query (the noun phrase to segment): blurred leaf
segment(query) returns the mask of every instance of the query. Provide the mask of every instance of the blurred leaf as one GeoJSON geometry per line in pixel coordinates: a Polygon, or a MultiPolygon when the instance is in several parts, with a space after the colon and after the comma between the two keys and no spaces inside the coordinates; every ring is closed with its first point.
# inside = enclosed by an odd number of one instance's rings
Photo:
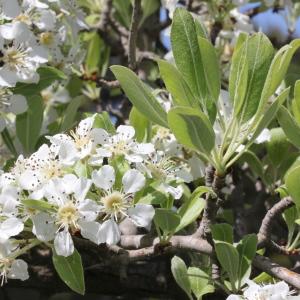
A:
{"type": "Polygon", "coordinates": [[[71,100],[63,114],[60,129],[60,131],[65,131],[71,128],[74,124],[75,120],[78,110],[82,103],[83,97],[81,96],[77,96],[79,97],[76,97],[71,100]]]}
{"type": "Polygon", "coordinates": [[[146,139],[150,139],[151,125],[148,119],[142,114],[134,107],[131,110],[129,117],[130,123],[130,125],[134,127],[135,131],[135,136],[138,142],[143,142],[148,140],[146,139]]]}
{"type": "Polygon", "coordinates": [[[43,116],[43,102],[42,97],[37,95],[33,95],[28,97],[27,96],[28,110],[24,113],[17,115],[16,120],[16,130],[18,138],[23,146],[24,150],[28,153],[34,152],[35,147],[40,135],[40,131],[42,126],[43,116]]]}
{"type": "Polygon", "coordinates": [[[280,107],[277,114],[277,118],[283,130],[287,137],[290,141],[293,144],[298,148],[300,148],[300,127],[290,113],[284,106],[280,107]]]}
{"type": "Polygon", "coordinates": [[[289,147],[289,143],[282,129],[283,128],[272,128],[270,131],[271,135],[271,139],[267,142],[266,146],[269,157],[274,166],[279,166],[286,157],[288,153],[289,147]]]}
{"type": "Polygon", "coordinates": [[[57,80],[63,80],[67,79],[66,75],[61,71],[53,67],[45,66],[38,68],[37,73],[39,74],[40,78],[38,83],[29,83],[31,84],[23,83],[17,83],[16,87],[14,88],[13,89],[13,93],[16,94],[21,94],[25,96],[29,97],[33,95],[38,95],[41,91],[49,86],[54,82],[57,80]]]}

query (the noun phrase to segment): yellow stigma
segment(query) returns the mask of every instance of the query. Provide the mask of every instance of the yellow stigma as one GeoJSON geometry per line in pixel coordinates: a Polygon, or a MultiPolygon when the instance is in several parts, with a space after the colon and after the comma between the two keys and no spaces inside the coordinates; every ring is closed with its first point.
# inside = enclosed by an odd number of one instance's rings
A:
{"type": "Polygon", "coordinates": [[[90,134],[86,133],[85,135],[81,136],[77,134],[72,130],[71,132],[70,130],[70,135],[73,137],[76,148],[80,150],[82,148],[88,144],[91,140],[90,134]]]}
{"type": "Polygon", "coordinates": [[[53,44],[54,40],[54,36],[52,32],[43,32],[42,34],[41,32],[40,39],[40,43],[44,45],[49,46],[53,44]]]}
{"type": "Polygon", "coordinates": [[[31,23],[32,23],[30,18],[29,16],[24,14],[21,14],[15,18],[14,21],[18,21],[28,24],[26,25],[31,25],[31,23]]]}
{"type": "Polygon", "coordinates": [[[65,226],[70,226],[74,229],[77,228],[77,222],[79,218],[79,215],[77,210],[75,206],[72,201],[70,201],[66,203],[66,204],[59,208],[58,213],[58,223],[65,226]]]}
{"type": "Polygon", "coordinates": [[[113,192],[113,193],[101,199],[104,205],[106,211],[110,213],[114,213],[119,211],[122,208],[123,204],[123,196],[121,193],[117,192],[113,192]]]}
{"type": "Polygon", "coordinates": [[[126,141],[121,140],[119,141],[115,144],[114,143],[110,150],[113,154],[114,155],[118,156],[119,155],[125,155],[128,151],[128,146],[126,142],[126,141]]]}
{"type": "Polygon", "coordinates": [[[22,66],[21,67],[25,65],[25,61],[26,51],[18,50],[20,49],[10,48],[5,53],[3,58],[2,59],[3,62],[8,65],[11,70],[16,70],[18,66],[22,66]]]}

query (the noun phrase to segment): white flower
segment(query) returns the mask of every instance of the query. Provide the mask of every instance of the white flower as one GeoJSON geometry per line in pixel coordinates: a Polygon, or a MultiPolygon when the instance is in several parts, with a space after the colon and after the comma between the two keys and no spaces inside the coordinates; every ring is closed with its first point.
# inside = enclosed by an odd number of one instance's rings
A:
{"type": "Polygon", "coordinates": [[[23,222],[19,219],[15,217],[11,217],[9,218],[8,218],[4,221],[0,223],[0,243],[3,243],[7,241],[10,237],[15,236],[18,234],[23,231],[24,226],[23,222]]]}
{"type": "Polygon", "coordinates": [[[115,172],[113,167],[107,165],[102,167],[101,167],[99,171],[93,171],[92,176],[92,180],[96,187],[100,188],[102,193],[100,211],[100,213],[104,214],[104,219],[108,219],[102,224],[98,234],[99,242],[104,243],[113,244],[117,243],[120,237],[120,232],[116,222],[120,221],[127,217],[134,222],[137,226],[146,227],[150,224],[154,214],[154,209],[151,205],[139,204],[134,205],[133,200],[133,195],[144,187],[145,183],[145,177],[139,171],[132,169],[127,171],[123,176],[122,180],[123,188],[120,190],[114,190],[113,188],[115,181],[115,172]]]}
{"type": "Polygon", "coordinates": [[[174,187],[168,183],[172,181],[176,181],[191,182],[193,178],[188,167],[185,163],[177,163],[170,157],[166,155],[161,151],[156,151],[158,152],[151,153],[143,163],[137,163],[137,167],[141,172],[146,173],[148,177],[153,178],[157,180],[161,183],[160,188],[166,192],[171,194],[175,199],[180,199],[182,195],[183,191],[182,186],[174,187]]]}
{"type": "Polygon", "coordinates": [[[33,224],[33,232],[39,240],[46,241],[50,241],[54,239],[54,244],[55,250],[58,255],[67,256],[71,255],[74,250],[73,241],[70,232],[73,233],[80,231],[82,236],[91,240],[94,242],[96,241],[95,237],[101,225],[95,221],[100,209],[95,201],[85,198],[88,191],[91,185],[91,181],[85,178],[77,178],[76,176],[69,174],[66,178],[53,180],[46,188],[45,195],[49,203],[53,204],[53,211],[49,211],[49,213],[40,213],[31,217],[33,224]]]}
{"type": "Polygon", "coordinates": [[[27,267],[28,269],[27,263],[21,259],[15,259],[15,253],[18,249],[14,246],[13,245],[11,240],[8,241],[4,243],[0,243],[0,285],[2,286],[7,280],[7,278],[14,279],[18,279],[23,281],[29,278],[28,272],[27,267]]]}
{"type": "Polygon", "coordinates": [[[294,293],[289,291],[289,286],[283,281],[274,284],[260,285],[257,284],[250,280],[248,280],[247,285],[248,283],[248,287],[244,290],[243,295],[244,296],[238,295],[232,295],[228,296],[226,300],[289,300],[296,299],[294,300],[300,299],[300,296],[290,296],[294,293]]]}
{"type": "Polygon", "coordinates": [[[0,60],[0,86],[13,87],[15,86],[17,82],[38,82],[39,76],[36,70],[42,64],[47,62],[47,55],[44,49],[33,42],[32,41],[32,34],[25,23],[19,22],[14,23],[11,23],[0,25],[0,51],[1,55],[0,60]]]}
{"type": "Polygon", "coordinates": [[[103,129],[98,128],[97,135],[97,142],[102,146],[96,149],[96,153],[93,157],[90,162],[93,164],[97,164],[102,163],[102,159],[106,157],[124,156],[127,161],[132,162],[142,162],[145,155],[152,153],[154,150],[154,146],[149,143],[137,143],[134,139],[135,131],[133,127],[129,126],[122,125],[118,127],[115,135],[110,135],[103,129]]]}
{"type": "Polygon", "coordinates": [[[68,165],[73,165],[78,159],[83,159],[91,154],[96,144],[99,143],[98,138],[101,133],[100,129],[96,128],[92,128],[94,121],[94,116],[85,119],[81,121],[75,131],[70,131],[70,136],[65,134],[58,134],[51,137],[47,137],[51,142],[52,144],[57,146],[59,150],[58,151],[59,157],[63,164],[68,165]]]}

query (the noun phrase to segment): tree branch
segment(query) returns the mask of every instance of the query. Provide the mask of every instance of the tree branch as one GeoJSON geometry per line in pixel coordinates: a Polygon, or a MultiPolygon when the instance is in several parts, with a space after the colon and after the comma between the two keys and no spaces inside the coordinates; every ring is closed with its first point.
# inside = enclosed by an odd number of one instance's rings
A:
{"type": "Polygon", "coordinates": [[[138,28],[141,17],[142,12],[141,5],[141,0],[134,0],[132,17],[129,35],[128,44],[128,63],[130,68],[134,70],[136,69],[136,44],[138,28]]]}
{"type": "Polygon", "coordinates": [[[275,219],[286,209],[290,207],[294,204],[289,196],[281,200],[272,207],[266,214],[261,224],[261,226],[258,235],[258,248],[262,248],[263,247],[271,241],[271,236],[272,226],[275,219]]]}

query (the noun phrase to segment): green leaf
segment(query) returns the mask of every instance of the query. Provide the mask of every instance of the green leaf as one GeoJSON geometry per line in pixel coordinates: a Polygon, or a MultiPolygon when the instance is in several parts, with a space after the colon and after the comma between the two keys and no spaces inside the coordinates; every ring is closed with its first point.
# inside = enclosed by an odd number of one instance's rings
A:
{"type": "Polygon", "coordinates": [[[274,128],[270,129],[271,137],[270,141],[268,141],[266,146],[268,154],[269,157],[274,166],[279,166],[281,163],[286,157],[288,153],[290,143],[288,142],[287,138],[282,129],[283,128],[274,128]]]}
{"type": "Polygon", "coordinates": [[[240,47],[239,49],[235,50],[232,58],[232,62],[230,71],[229,86],[230,99],[233,101],[234,107],[234,111],[235,115],[238,115],[243,105],[245,96],[247,91],[248,75],[249,71],[248,70],[248,64],[246,52],[247,47],[240,47]]]}
{"type": "Polygon", "coordinates": [[[213,293],[214,292],[214,288],[212,285],[208,284],[209,280],[209,275],[200,269],[195,267],[189,267],[187,271],[189,280],[190,281],[191,289],[197,300],[201,300],[204,295],[209,293],[213,293]]]}
{"type": "Polygon", "coordinates": [[[217,257],[222,267],[227,273],[229,277],[232,288],[235,292],[236,288],[236,283],[238,282],[239,260],[239,254],[235,247],[232,245],[228,243],[220,241],[216,241],[218,242],[215,242],[215,248],[217,257]]]}
{"type": "Polygon", "coordinates": [[[5,144],[12,154],[16,157],[18,156],[17,152],[12,139],[10,134],[7,128],[3,128],[5,129],[1,132],[1,136],[5,144]]]}
{"type": "Polygon", "coordinates": [[[151,128],[149,120],[134,107],[131,110],[129,117],[130,123],[130,125],[134,127],[135,131],[135,136],[138,142],[143,142],[148,140],[146,139],[152,138],[148,135],[150,135],[151,128]]]}
{"type": "Polygon", "coordinates": [[[198,39],[194,20],[191,14],[182,8],[177,8],[174,13],[171,31],[171,40],[173,53],[177,68],[186,80],[191,89],[193,94],[197,96],[204,106],[207,90],[204,78],[204,72],[198,43],[198,39]]]}
{"type": "Polygon", "coordinates": [[[177,283],[185,292],[191,300],[193,299],[191,293],[191,287],[187,271],[187,268],[183,260],[180,258],[176,256],[174,256],[171,261],[171,270],[174,278],[177,283]]]}
{"type": "Polygon", "coordinates": [[[85,286],[83,269],[80,255],[76,249],[75,249],[73,254],[71,256],[65,257],[57,255],[53,249],[53,255],[52,260],[55,268],[58,274],[64,283],[71,289],[79,294],[84,295],[85,291],[85,286]]]}
{"type": "MultiPolygon", "coordinates": [[[[205,78],[208,91],[209,97],[208,101],[212,101],[217,102],[220,93],[221,83],[219,65],[219,61],[216,53],[216,49],[214,47],[206,38],[198,37],[199,49],[200,49],[201,57],[203,64],[205,78]]],[[[208,105],[208,103],[205,104],[208,105]]]]}
{"type": "Polygon", "coordinates": [[[243,162],[247,162],[250,167],[251,170],[257,177],[264,178],[264,170],[263,165],[261,161],[256,155],[254,152],[248,150],[244,152],[240,159],[243,162]]]}
{"type": "Polygon", "coordinates": [[[284,78],[292,58],[297,49],[300,47],[300,40],[298,39],[292,41],[289,45],[286,45],[279,50],[272,61],[262,92],[260,102],[258,109],[258,114],[262,111],[269,99],[275,92],[278,87],[284,78]]]}
{"type": "Polygon", "coordinates": [[[268,108],[265,108],[265,110],[263,114],[256,114],[254,121],[253,119],[253,124],[257,124],[254,131],[252,136],[249,142],[253,142],[258,136],[262,131],[263,129],[268,127],[269,123],[272,121],[281,105],[286,99],[289,94],[290,88],[287,88],[281,92],[281,94],[276,97],[276,98],[268,108]]]}
{"type": "Polygon", "coordinates": [[[191,196],[191,198],[184,203],[180,208],[178,212],[181,217],[180,223],[177,227],[175,231],[176,232],[177,232],[184,228],[188,225],[195,221],[199,216],[203,210],[205,206],[205,200],[199,197],[201,196],[199,195],[195,196],[191,196]]]}
{"type": "Polygon", "coordinates": [[[292,199],[297,206],[299,207],[300,205],[300,187],[299,183],[300,173],[300,165],[297,166],[288,171],[285,182],[287,189],[292,198],[292,199]]]}
{"type": "Polygon", "coordinates": [[[296,121],[300,126],[300,80],[298,80],[295,82],[294,91],[294,99],[292,101],[292,107],[291,105],[293,115],[294,115],[296,121]]]}
{"type": "Polygon", "coordinates": [[[101,47],[103,47],[103,42],[100,37],[98,33],[95,31],[92,35],[88,45],[87,51],[86,62],[86,69],[88,73],[89,74],[90,74],[98,70],[98,66],[100,61],[100,57],[101,47]]]}
{"type": "Polygon", "coordinates": [[[292,143],[298,148],[300,148],[300,127],[290,113],[284,106],[280,107],[277,114],[277,118],[283,130],[287,137],[290,141],[292,143]]]}
{"type": "Polygon", "coordinates": [[[251,271],[251,264],[254,257],[256,253],[257,247],[257,235],[255,234],[249,234],[244,237],[239,243],[236,247],[237,251],[239,252],[240,258],[239,270],[238,274],[239,282],[239,287],[243,286],[249,278],[251,271]]]}
{"type": "Polygon", "coordinates": [[[28,110],[24,113],[17,115],[16,120],[16,129],[17,135],[25,151],[25,152],[29,153],[34,151],[37,142],[39,138],[43,119],[43,102],[42,97],[37,95],[32,95],[34,96],[27,97],[28,110]]]}
{"type": "MultiPolygon", "coordinates": [[[[247,39],[241,47],[242,56],[245,55],[247,63],[246,64],[248,70],[247,81],[247,91],[244,96],[244,100],[237,100],[239,101],[243,101],[242,108],[240,113],[242,121],[248,121],[256,112],[259,105],[261,95],[271,62],[273,57],[274,51],[273,47],[271,43],[267,37],[262,33],[257,33],[247,39]]],[[[231,95],[234,95],[233,91],[233,86],[241,82],[232,81],[231,84],[231,95]]],[[[242,69],[239,75],[244,78],[245,76],[242,69]]],[[[233,72],[237,72],[236,68],[240,66],[235,66],[233,72]]],[[[243,62],[243,59],[240,59],[238,63],[243,62]]]]}
{"type": "Polygon", "coordinates": [[[110,118],[109,114],[105,111],[104,112],[96,114],[93,125],[94,128],[101,128],[105,130],[109,133],[111,134],[115,134],[116,131],[114,126],[110,118]]]}
{"type": "Polygon", "coordinates": [[[168,127],[167,120],[167,115],[163,108],[152,94],[150,88],[143,83],[136,75],[134,72],[127,68],[122,66],[112,66],[111,69],[117,79],[120,83],[122,88],[129,99],[132,103],[137,109],[141,113],[151,121],[164,127],[168,127]]]}
{"type": "Polygon", "coordinates": [[[180,216],[175,212],[171,210],[163,208],[157,208],[155,211],[154,222],[155,220],[156,225],[160,227],[161,228],[163,232],[169,233],[174,231],[178,226],[180,223],[180,216]]]}
{"type": "Polygon", "coordinates": [[[299,212],[299,208],[295,206],[294,206],[285,210],[282,215],[284,220],[287,225],[288,229],[288,244],[290,245],[293,239],[294,234],[296,229],[296,225],[295,221],[299,218],[300,213],[299,212]]]}
{"type": "Polygon", "coordinates": [[[211,229],[212,231],[212,237],[215,242],[219,241],[226,242],[230,244],[233,244],[233,229],[231,225],[224,223],[220,223],[222,224],[217,224],[213,225],[211,229]]]}
{"type": "Polygon", "coordinates": [[[158,0],[154,0],[150,1],[148,0],[142,0],[142,8],[143,14],[142,18],[140,22],[140,27],[144,22],[144,21],[156,11],[159,9],[160,5],[160,1],[158,0]]]}
{"type": "Polygon", "coordinates": [[[80,96],[78,96],[71,100],[71,101],[68,105],[63,115],[60,128],[60,131],[65,131],[73,127],[77,113],[79,108],[82,103],[83,98],[80,96]]]}
{"type": "Polygon", "coordinates": [[[40,77],[39,82],[35,84],[33,83],[29,84],[25,83],[17,83],[16,87],[14,88],[13,89],[13,93],[16,94],[21,94],[25,96],[28,96],[37,95],[44,89],[51,85],[54,81],[59,80],[63,80],[67,79],[66,75],[61,71],[53,67],[45,66],[38,68],[37,73],[38,73],[40,77]]]}
{"type": "Polygon", "coordinates": [[[215,134],[212,127],[210,122],[205,114],[192,108],[182,107],[178,107],[170,110],[168,114],[168,119],[169,125],[172,131],[180,143],[192,149],[209,154],[214,146],[215,142],[215,134]]]}
{"type": "Polygon", "coordinates": [[[165,84],[167,89],[171,94],[175,105],[184,106],[188,106],[199,107],[199,103],[197,101],[194,97],[191,91],[184,78],[175,66],[166,61],[162,60],[158,60],[158,64],[161,76],[165,84]]]}
{"type": "Polygon", "coordinates": [[[24,199],[26,200],[22,200],[22,202],[26,207],[31,209],[36,210],[47,212],[52,211],[54,210],[54,206],[51,204],[43,200],[38,200],[24,199]]]}

